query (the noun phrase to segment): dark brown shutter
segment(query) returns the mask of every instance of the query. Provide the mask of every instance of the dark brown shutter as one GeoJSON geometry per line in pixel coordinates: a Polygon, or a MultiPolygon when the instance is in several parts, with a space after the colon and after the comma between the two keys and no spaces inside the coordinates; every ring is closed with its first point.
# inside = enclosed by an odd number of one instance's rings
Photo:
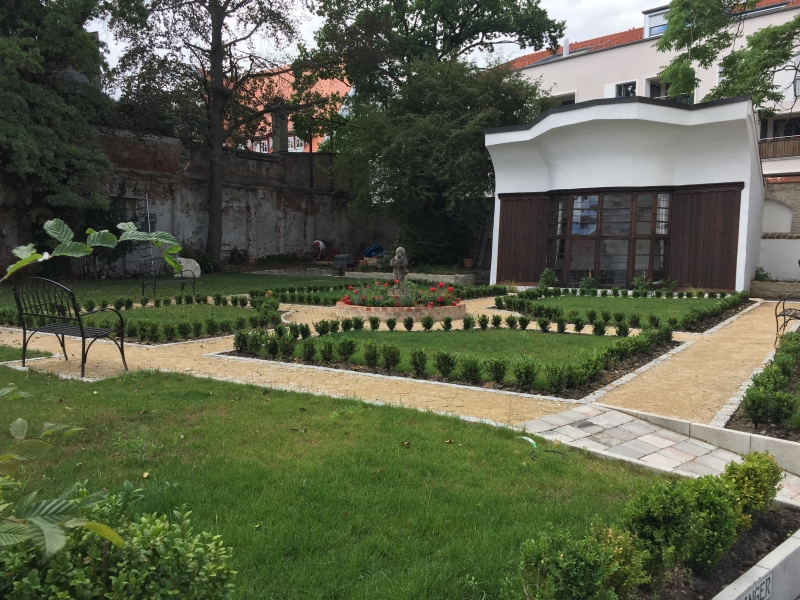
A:
{"type": "Polygon", "coordinates": [[[541,273],[546,268],[547,236],[547,224],[550,196],[534,195],[523,196],[500,196],[500,208],[497,271],[497,281],[513,281],[520,284],[537,282],[541,273]]]}
{"type": "Polygon", "coordinates": [[[675,191],[672,196],[667,255],[667,278],[678,282],[681,287],[688,286],[709,289],[722,289],[731,290],[735,288],[739,230],[739,220],[741,188],[723,187],[697,190],[675,191]]]}

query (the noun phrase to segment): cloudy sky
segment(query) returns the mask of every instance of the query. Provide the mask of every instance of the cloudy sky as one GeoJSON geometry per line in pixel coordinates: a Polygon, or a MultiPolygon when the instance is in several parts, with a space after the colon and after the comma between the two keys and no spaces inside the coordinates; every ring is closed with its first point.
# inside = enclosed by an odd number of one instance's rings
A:
{"type": "MultiPolygon", "coordinates": [[[[643,23],[642,11],[667,4],[669,0],[541,0],[542,5],[553,18],[566,21],[566,36],[572,42],[584,40],[637,27],[641,27],[643,23]]],[[[114,64],[120,51],[102,23],[96,23],[96,27],[99,31],[102,39],[109,44],[110,52],[109,61],[114,64]]],[[[319,25],[319,18],[307,16],[301,26],[302,38],[311,43],[313,32],[319,25]]],[[[503,50],[503,55],[512,58],[530,52],[508,47],[503,50]]]]}

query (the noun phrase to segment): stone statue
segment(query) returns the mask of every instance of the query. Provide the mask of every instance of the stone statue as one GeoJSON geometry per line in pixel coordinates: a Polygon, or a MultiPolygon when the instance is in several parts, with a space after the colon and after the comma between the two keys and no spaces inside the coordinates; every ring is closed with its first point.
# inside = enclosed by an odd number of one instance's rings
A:
{"type": "Polygon", "coordinates": [[[398,247],[396,250],[395,256],[390,262],[395,278],[399,284],[403,284],[408,272],[408,260],[406,256],[406,250],[402,247],[398,247]]]}

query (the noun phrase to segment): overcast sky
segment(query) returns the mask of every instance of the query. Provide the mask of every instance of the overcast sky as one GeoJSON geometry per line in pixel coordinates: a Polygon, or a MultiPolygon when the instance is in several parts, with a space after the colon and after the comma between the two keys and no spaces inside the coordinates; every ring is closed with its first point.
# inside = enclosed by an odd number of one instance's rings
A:
{"type": "MultiPolygon", "coordinates": [[[[541,0],[541,4],[553,18],[566,21],[566,37],[572,42],[584,40],[643,26],[642,11],[667,4],[669,0],[541,0]]],[[[307,43],[311,43],[314,30],[320,25],[319,17],[307,16],[301,26],[301,35],[307,43]]],[[[102,24],[96,24],[96,28],[100,31],[101,38],[109,44],[110,52],[109,61],[114,65],[120,50],[102,24]]],[[[510,46],[503,49],[502,55],[511,58],[531,52],[510,46]]]]}

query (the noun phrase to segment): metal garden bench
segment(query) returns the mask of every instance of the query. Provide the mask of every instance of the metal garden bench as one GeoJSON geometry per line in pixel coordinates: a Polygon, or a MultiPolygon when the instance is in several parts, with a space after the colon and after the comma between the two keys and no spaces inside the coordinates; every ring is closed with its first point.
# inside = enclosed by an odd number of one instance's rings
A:
{"type": "Polygon", "coordinates": [[[124,352],[124,321],[120,313],[112,308],[103,308],[81,314],[74,292],[62,285],[48,279],[33,277],[12,288],[19,315],[19,322],[23,330],[23,342],[22,365],[25,366],[27,345],[35,333],[54,334],[60,342],[65,360],[68,360],[65,344],[65,336],[79,337],[82,343],[81,356],[81,377],[85,376],[85,365],[89,349],[96,340],[106,337],[116,344],[120,352],[125,370],[128,370],[124,352]],[[119,320],[119,330],[85,326],[84,317],[101,312],[115,312],[119,320]],[[119,342],[110,335],[115,331],[119,333],[119,342]]]}
{"type": "Polygon", "coordinates": [[[141,282],[141,294],[144,298],[146,288],[149,287],[153,290],[153,295],[155,298],[158,285],[180,285],[181,294],[183,293],[186,285],[191,283],[192,296],[196,296],[195,287],[196,279],[194,273],[186,269],[173,275],[169,273],[171,269],[164,259],[160,258],[145,259],[140,262],[139,269],[139,275],[141,282]]]}
{"type": "Polygon", "coordinates": [[[355,265],[355,261],[353,259],[351,254],[337,254],[334,258],[332,265],[333,271],[333,275],[336,276],[338,270],[338,275],[342,275],[346,272],[348,268],[352,269],[355,265]]]}
{"type": "Polygon", "coordinates": [[[796,292],[788,295],[776,304],[775,312],[776,324],[776,339],[785,332],[787,327],[791,321],[796,320],[800,321],[800,308],[786,307],[786,302],[793,299],[800,301],[800,292],[796,292]]]}

